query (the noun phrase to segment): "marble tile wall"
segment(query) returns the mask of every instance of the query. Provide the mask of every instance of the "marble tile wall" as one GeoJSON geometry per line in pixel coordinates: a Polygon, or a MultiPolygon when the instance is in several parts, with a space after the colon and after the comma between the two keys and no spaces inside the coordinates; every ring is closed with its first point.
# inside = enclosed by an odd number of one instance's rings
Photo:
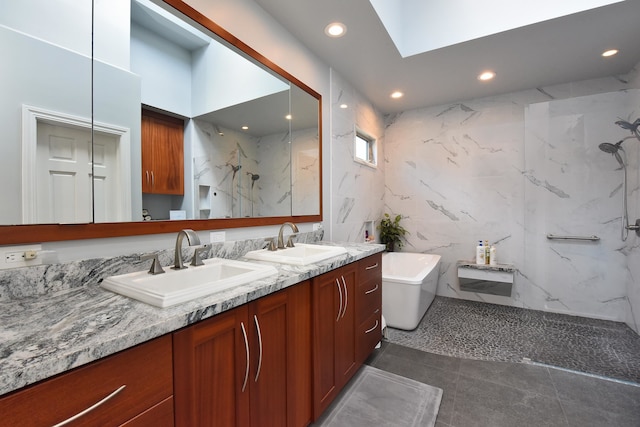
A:
{"type": "MultiPolygon", "coordinates": [[[[626,134],[612,123],[619,117],[638,116],[640,97],[628,78],[614,77],[529,90],[495,97],[465,101],[454,104],[407,111],[387,118],[385,137],[385,183],[384,210],[407,216],[403,222],[410,233],[405,251],[438,253],[443,256],[438,294],[448,296],[629,322],[625,306],[639,306],[626,301],[637,297],[639,271],[627,268],[637,242],[634,235],[624,244],[619,237],[622,171],[616,169],[616,161],[596,148],[600,142],[615,142],[626,134]],[[514,263],[519,271],[511,298],[459,291],[454,264],[458,259],[471,259],[478,239],[487,239],[497,246],[498,262],[514,263]],[[599,235],[602,239],[598,244],[561,244],[546,240],[546,233],[599,235]]],[[[629,190],[631,206],[638,207],[638,146],[629,144],[629,190]]]]}
{"type": "Polygon", "coordinates": [[[330,185],[331,203],[330,218],[325,218],[325,223],[329,228],[329,240],[336,241],[361,242],[364,240],[366,222],[381,219],[384,210],[383,201],[385,189],[385,170],[387,166],[384,162],[385,144],[384,117],[347,82],[335,71],[331,69],[331,133],[330,152],[322,155],[331,162],[330,177],[324,177],[325,185],[330,185]],[[354,161],[354,144],[356,127],[377,139],[378,161],[377,168],[373,168],[354,161]],[[347,108],[341,108],[342,104],[347,108]]]}

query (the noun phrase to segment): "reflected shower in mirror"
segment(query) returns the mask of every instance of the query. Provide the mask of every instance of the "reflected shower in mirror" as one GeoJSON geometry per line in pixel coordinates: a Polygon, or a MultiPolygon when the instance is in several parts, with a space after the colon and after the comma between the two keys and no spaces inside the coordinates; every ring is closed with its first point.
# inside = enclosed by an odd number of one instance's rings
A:
{"type": "Polygon", "coordinates": [[[238,50],[212,31],[179,13],[170,4],[189,12],[189,7],[172,0],[118,0],[93,5],[91,0],[26,0],[16,3],[0,5],[0,44],[5,62],[1,79],[3,98],[0,105],[5,132],[0,168],[7,184],[0,198],[0,224],[97,223],[143,221],[143,209],[154,220],[168,220],[176,210],[186,219],[213,219],[320,215],[320,179],[319,96],[290,82],[295,80],[271,64],[270,69],[252,58],[249,49],[238,50]],[[155,117],[151,124],[143,124],[146,113],[155,117]],[[91,8],[95,9],[92,35],[91,8]]]}

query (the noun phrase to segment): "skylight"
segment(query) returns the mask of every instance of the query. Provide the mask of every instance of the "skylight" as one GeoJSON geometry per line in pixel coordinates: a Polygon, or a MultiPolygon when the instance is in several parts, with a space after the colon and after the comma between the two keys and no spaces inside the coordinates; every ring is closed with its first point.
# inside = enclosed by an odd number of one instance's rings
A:
{"type": "Polygon", "coordinates": [[[624,0],[540,0],[533,2],[529,0],[485,0],[480,2],[472,0],[405,0],[401,1],[383,0],[369,0],[386,29],[402,57],[406,57],[475,39],[540,22],[619,2],[624,0]]]}

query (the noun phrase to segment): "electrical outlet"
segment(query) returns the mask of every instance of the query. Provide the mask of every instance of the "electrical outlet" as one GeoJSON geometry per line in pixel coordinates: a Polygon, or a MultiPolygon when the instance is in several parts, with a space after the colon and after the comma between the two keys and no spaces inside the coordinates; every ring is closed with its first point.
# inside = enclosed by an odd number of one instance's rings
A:
{"type": "Polygon", "coordinates": [[[313,226],[313,231],[317,231],[321,229],[322,229],[322,223],[314,223],[313,226]]]}
{"type": "Polygon", "coordinates": [[[225,241],[226,236],[224,231],[219,231],[215,232],[210,232],[210,242],[213,243],[220,243],[225,241]]]}
{"type": "Polygon", "coordinates": [[[30,245],[10,246],[0,247],[0,269],[6,269],[32,266],[42,264],[42,260],[37,256],[42,249],[41,245],[37,244],[35,245],[30,245]]]}

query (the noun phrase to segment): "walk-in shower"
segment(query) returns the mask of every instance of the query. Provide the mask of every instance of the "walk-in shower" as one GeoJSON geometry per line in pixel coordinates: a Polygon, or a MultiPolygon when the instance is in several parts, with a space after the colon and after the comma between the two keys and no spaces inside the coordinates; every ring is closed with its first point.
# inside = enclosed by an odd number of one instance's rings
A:
{"type": "Polygon", "coordinates": [[[640,142],[640,132],[637,130],[640,125],[640,118],[633,123],[621,120],[615,122],[618,126],[631,131],[632,135],[624,138],[616,143],[600,143],[598,148],[602,151],[613,155],[620,165],[623,171],[623,186],[621,223],[621,240],[626,241],[629,230],[634,230],[639,237],[640,235],[640,219],[636,220],[635,225],[629,225],[627,199],[628,199],[627,182],[626,153],[622,147],[622,143],[628,139],[637,138],[640,142]]]}

